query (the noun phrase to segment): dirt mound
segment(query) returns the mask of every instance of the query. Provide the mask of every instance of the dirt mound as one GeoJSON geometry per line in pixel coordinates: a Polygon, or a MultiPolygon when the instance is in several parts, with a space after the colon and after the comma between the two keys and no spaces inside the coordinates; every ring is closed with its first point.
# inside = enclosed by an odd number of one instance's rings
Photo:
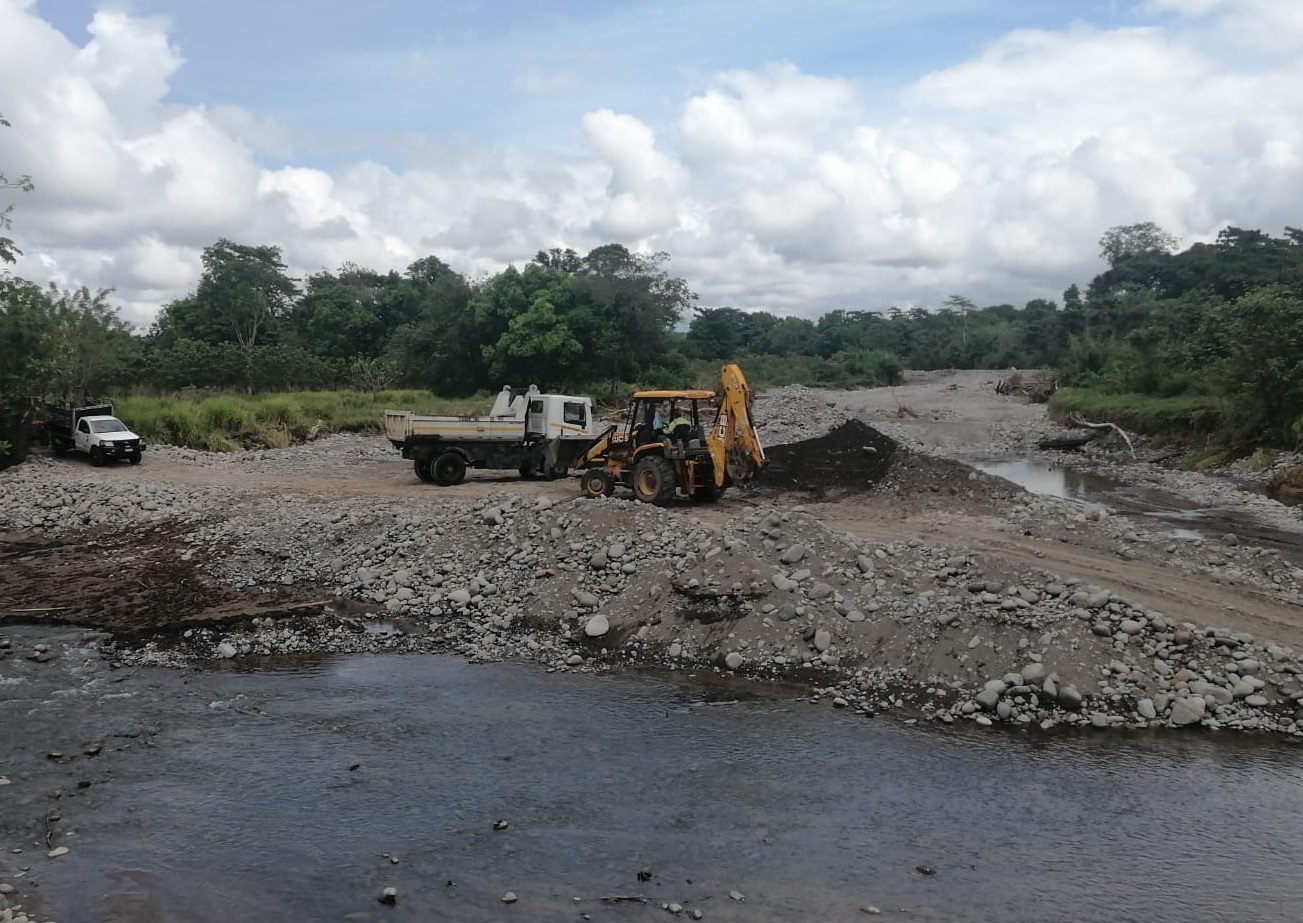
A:
{"type": "Polygon", "coordinates": [[[773,447],[766,451],[769,463],[757,486],[762,489],[803,491],[817,495],[871,491],[887,491],[900,496],[923,496],[934,494],[999,497],[1010,498],[1021,491],[1013,485],[980,472],[961,462],[916,452],[860,420],[852,418],[823,436],[773,447]]]}
{"type": "Polygon", "coordinates": [[[897,442],[859,420],[849,420],[821,437],[772,447],[767,452],[768,464],[760,482],[761,486],[779,489],[807,490],[842,489],[864,490],[872,488],[888,474],[898,453],[905,451],[897,442]]]}

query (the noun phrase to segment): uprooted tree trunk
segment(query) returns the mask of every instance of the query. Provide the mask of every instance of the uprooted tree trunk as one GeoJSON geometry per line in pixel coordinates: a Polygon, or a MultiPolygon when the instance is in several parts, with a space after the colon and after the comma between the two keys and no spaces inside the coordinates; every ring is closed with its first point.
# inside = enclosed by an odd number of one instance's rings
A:
{"type": "Polygon", "coordinates": [[[995,389],[998,394],[1023,397],[1032,403],[1046,403],[1059,387],[1058,378],[1051,372],[1035,372],[1031,373],[1015,372],[998,383],[995,389]]]}

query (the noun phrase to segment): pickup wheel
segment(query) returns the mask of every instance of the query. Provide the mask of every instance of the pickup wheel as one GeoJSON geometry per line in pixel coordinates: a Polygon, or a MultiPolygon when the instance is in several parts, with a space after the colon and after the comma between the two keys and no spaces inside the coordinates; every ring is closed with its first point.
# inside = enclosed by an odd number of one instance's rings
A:
{"type": "Polygon", "coordinates": [[[141,452],[137,451],[131,453],[128,457],[129,464],[136,465],[141,464],[142,456],[141,452]]]}
{"type": "Polygon", "coordinates": [[[595,498],[603,496],[608,497],[613,495],[615,488],[615,483],[609,474],[601,467],[587,470],[581,480],[581,491],[584,496],[590,498],[595,498]]]}
{"type": "Polygon", "coordinates": [[[98,447],[92,447],[89,453],[91,464],[96,467],[100,467],[104,466],[106,462],[106,458],[102,450],[98,447]]]}
{"type": "Polygon", "coordinates": [[[659,456],[648,456],[638,461],[633,468],[632,477],[634,494],[638,500],[659,505],[666,505],[673,499],[676,488],[676,479],[674,469],[670,462],[659,456]]]}
{"type": "Polygon", "coordinates": [[[434,477],[432,471],[432,461],[429,459],[418,459],[413,462],[413,469],[415,474],[422,483],[434,483],[434,477]]]}
{"type": "Polygon", "coordinates": [[[63,458],[69,453],[69,446],[63,439],[53,438],[51,444],[52,450],[56,457],[63,458]]]}
{"type": "Polygon", "coordinates": [[[441,486],[452,486],[462,483],[466,477],[467,466],[465,458],[455,452],[444,452],[435,459],[432,464],[432,476],[435,483],[441,486]]]}

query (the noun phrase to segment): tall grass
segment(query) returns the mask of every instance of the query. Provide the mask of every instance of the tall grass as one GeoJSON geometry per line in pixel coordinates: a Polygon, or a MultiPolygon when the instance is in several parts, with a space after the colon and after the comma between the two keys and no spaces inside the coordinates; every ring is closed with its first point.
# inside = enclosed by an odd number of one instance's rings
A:
{"type": "Polygon", "coordinates": [[[221,394],[150,397],[130,396],[114,400],[115,411],[132,429],[149,441],[208,451],[234,451],[244,448],[278,448],[331,432],[381,433],[385,409],[399,409],[431,414],[487,414],[494,396],[484,393],[461,399],[442,398],[422,390],[397,390],[374,393],[352,391],[296,392],[257,395],[221,394]]]}
{"type": "Polygon", "coordinates": [[[1052,396],[1049,406],[1051,417],[1061,421],[1074,412],[1093,422],[1110,422],[1130,431],[1148,435],[1184,438],[1209,436],[1225,430],[1231,413],[1230,402],[1222,398],[1199,396],[1160,397],[1141,394],[1109,394],[1085,388],[1064,388],[1052,396]]]}

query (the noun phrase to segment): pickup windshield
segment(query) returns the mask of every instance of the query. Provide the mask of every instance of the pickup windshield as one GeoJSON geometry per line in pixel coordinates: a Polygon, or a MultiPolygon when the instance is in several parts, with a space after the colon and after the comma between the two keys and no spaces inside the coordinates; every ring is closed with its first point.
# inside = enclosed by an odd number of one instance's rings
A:
{"type": "Polygon", "coordinates": [[[98,434],[102,434],[122,432],[128,431],[126,426],[119,420],[115,418],[104,419],[88,421],[92,432],[98,434]]]}

